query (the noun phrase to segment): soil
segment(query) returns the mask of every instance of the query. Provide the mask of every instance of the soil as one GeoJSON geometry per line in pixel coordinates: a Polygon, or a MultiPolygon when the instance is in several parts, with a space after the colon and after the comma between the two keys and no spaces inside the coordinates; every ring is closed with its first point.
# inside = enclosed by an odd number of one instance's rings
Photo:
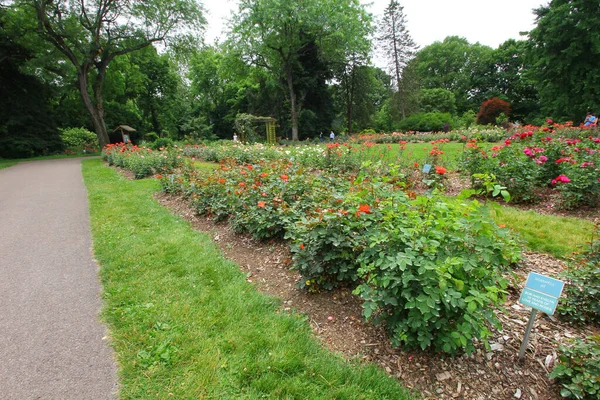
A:
{"type": "MultiPolygon", "coordinates": [[[[198,216],[193,208],[183,199],[159,193],[157,198],[160,203],[191,223],[194,229],[207,233],[220,247],[225,256],[238,264],[247,277],[259,290],[281,299],[280,312],[305,314],[308,318],[316,336],[326,348],[341,354],[346,358],[379,364],[387,373],[399,379],[404,386],[416,389],[426,399],[560,399],[559,387],[546,377],[557,359],[555,348],[575,337],[584,337],[593,333],[591,328],[571,327],[546,314],[539,313],[532,333],[524,360],[519,362],[517,357],[531,309],[518,304],[518,299],[529,270],[553,276],[565,268],[564,263],[547,255],[529,252],[524,253],[523,260],[509,277],[511,285],[505,306],[497,312],[504,329],[495,332],[490,342],[493,350],[487,351],[481,343],[474,353],[451,358],[438,354],[392,348],[389,337],[383,328],[362,321],[361,300],[347,289],[311,294],[296,288],[300,275],[290,270],[291,256],[286,243],[282,241],[261,242],[233,232],[227,224],[217,223],[203,216],[198,216]]],[[[450,174],[449,179],[461,179],[450,174]]]]}

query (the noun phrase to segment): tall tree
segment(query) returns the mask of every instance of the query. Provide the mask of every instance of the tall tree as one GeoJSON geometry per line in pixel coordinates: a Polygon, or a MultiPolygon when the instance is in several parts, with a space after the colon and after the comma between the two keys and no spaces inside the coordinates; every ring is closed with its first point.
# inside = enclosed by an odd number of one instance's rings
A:
{"type": "Polygon", "coordinates": [[[117,57],[139,50],[157,42],[173,40],[188,34],[201,27],[204,22],[201,9],[195,0],[154,0],[132,1],[104,0],[22,0],[15,3],[17,7],[33,6],[37,15],[39,36],[54,46],[61,54],[66,62],[70,63],[75,67],[79,94],[90,116],[101,146],[110,143],[104,120],[104,107],[103,86],[109,64],[117,57]]]}
{"type": "Polygon", "coordinates": [[[398,91],[399,104],[402,112],[402,118],[406,118],[406,105],[404,100],[403,85],[401,84],[402,72],[409,62],[415,55],[418,47],[412,39],[406,26],[406,18],[404,14],[403,8],[398,0],[391,0],[385,10],[377,39],[387,61],[395,81],[396,87],[398,91]]]}
{"type": "Polygon", "coordinates": [[[485,98],[483,94],[487,88],[481,84],[481,78],[490,72],[490,59],[493,49],[478,43],[470,44],[466,39],[455,36],[445,37],[444,42],[436,42],[419,51],[415,60],[415,68],[419,76],[421,87],[425,89],[431,89],[440,88],[452,91],[455,95],[458,114],[471,109],[478,109],[481,103],[485,98]]]}
{"type": "MultiPolygon", "coordinates": [[[[315,46],[321,59],[327,64],[332,65],[342,60],[357,47],[362,47],[370,29],[370,16],[358,0],[341,1],[331,0],[314,0],[292,1],[270,0],[240,0],[239,11],[232,19],[232,29],[229,42],[239,50],[246,62],[267,69],[285,83],[289,101],[293,140],[298,140],[298,131],[299,117],[308,93],[305,74],[300,60],[304,52],[313,51],[315,46]],[[298,79],[305,81],[299,84],[298,79]]],[[[317,83],[320,77],[314,77],[317,83]]]]}
{"type": "Polygon", "coordinates": [[[600,55],[600,25],[597,20],[600,13],[600,3],[596,0],[552,0],[549,4],[535,10],[537,25],[529,34],[532,46],[531,52],[534,65],[533,72],[544,111],[556,118],[563,118],[581,121],[588,109],[598,112],[600,108],[600,66],[598,62],[600,55]]]}

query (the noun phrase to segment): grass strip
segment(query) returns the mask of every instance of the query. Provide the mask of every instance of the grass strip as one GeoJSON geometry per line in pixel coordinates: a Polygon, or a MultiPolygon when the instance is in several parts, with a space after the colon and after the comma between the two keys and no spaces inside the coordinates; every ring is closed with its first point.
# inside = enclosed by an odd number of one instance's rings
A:
{"type": "Polygon", "coordinates": [[[15,161],[1,161],[0,159],[0,170],[17,164],[19,162],[15,161]]]}
{"type": "Polygon", "coordinates": [[[345,361],[322,348],[314,338],[305,316],[277,312],[278,300],[258,293],[235,264],[225,259],[206,235],[192,230],[188,223],[170,213],[151,197],[159,189],[156,180],[129,181],[119,176],[99,160],[86,160],[83,164],[84,177],[88,190],[95,255],[101,266],[104,306],[103,315],[111,330],[112,344],[117,354],[121,381],[120,398],[235,399],[409,399],[408,391],[378,368],[345,361]]]}
{"type": "Polygon", "coordinates": [[[539,214],[534,211],[526,211],[508,207],[494,206],[491,213],[497,224],[503,224],[519,233],[524,240],[530,250],[549,254],[559,258],[568,258],[575,252],[579,252],[581,248],[590,242],[595,231],[594,223],[586,219],[539,214]]]}

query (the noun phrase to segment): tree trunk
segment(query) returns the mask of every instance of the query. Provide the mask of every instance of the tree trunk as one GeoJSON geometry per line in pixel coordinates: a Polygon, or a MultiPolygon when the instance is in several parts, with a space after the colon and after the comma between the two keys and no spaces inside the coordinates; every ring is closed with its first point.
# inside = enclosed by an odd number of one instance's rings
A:
{"type": "Polygon", "coordinates": [[[349,81],[347,87],[348,87],[347,92],[347,120],[348,126],[347,124],[348,129],[347,130],[348,134],[352,134],[353,128],[352,129],[353,123],[353,103],[354,99],[355,81],[355,67],[353,67],[350,73],[349,81]]]}
{"type": "Polygon", "coordinates": [[[286,78],[288,85],[291,107],[292,129],[292,141],[299,141],[298,129],[299,115],[299,111],[296,102],[296,94],[293,87],[293,78],[290,64],[286,61],[285,71],[286,69],[286,78]]]}
{"type": "Polygon", "coordinates": [[[98,109],[98,105],[93,102],[88,91],[88,78],[87,74],[90,68],[84,68],[77,72],[78,77],[79,91],[84,104],[90,115],[96,133],[98,137],[100,147],[103,148],[110,142],[103,118],[103,108],[101,104],[98,109]]]}

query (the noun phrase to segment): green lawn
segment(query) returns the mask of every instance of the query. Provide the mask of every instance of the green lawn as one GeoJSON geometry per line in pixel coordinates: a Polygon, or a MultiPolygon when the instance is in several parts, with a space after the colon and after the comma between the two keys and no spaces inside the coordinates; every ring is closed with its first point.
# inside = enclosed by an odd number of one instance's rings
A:
{"type": "Polygon", "coordinates": [[[43,156],[27,158],[15,159],[0,159],[0,169],[6,168],[17,164],[20,162],[30,161],[47,160],[67,158],[89,157],[98,156],[101,154],[99,153],[92,154],[88,154],[82,155],[83,154],[67,155],[61,154],[57,155],[43,156]]]}
{"type": "Polygon", "coordinates": [[[120,398],[195,399],[201,398],[224,399],[409,399],[408,391],[378,368],[350,363],[323,349],[315,339],[305,316],[278,313],[278,300],[258,293],[235,264],[225,260],[208,236],[192,230],[188,223],[170,213],[152,198],[160,185],[153,179],[130,181],[123,178],[97,160],[88,160],[83,163],[84,178],[88,188],[95,255],[101,266],[104,305],[103,316],[109,326],[119,365],[120,384],[120,398]]]}
{"type": "Polygon", "coordinates": [[[0,160],[0,170],[17,164],[18,163],[17,161],[7,160],[0,160]]]}
{"type": "Polygon", "coordinates": [[[491,211],[497,224],[503,224],[519,233],[525,241],[528,248],[534,251],[550,254],[559,258],[569,257],[583,246],[591,241],[592,235],[595,231],[594,224],[590,221],[577,218],[570,218],[539,214],[533,211],[525,211],[514,208],[497,206],[491,211]]]}

